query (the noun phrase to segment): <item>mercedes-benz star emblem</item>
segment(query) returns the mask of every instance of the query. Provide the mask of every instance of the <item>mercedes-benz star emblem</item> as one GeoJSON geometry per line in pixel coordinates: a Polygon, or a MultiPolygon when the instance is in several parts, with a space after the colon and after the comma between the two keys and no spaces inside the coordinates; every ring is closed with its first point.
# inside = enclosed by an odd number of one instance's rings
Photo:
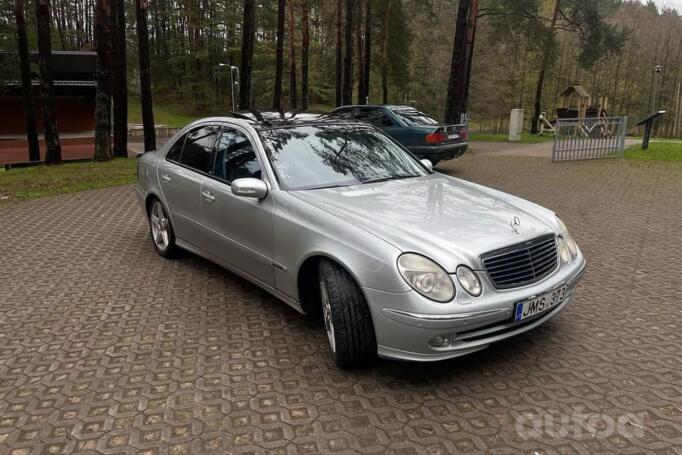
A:
{"type": "Polygon", "coordinates": [[[519,218],[516,216],[515,215],[513,219],[510,223],[511,229],[512,227],[512,232],[517,234],[518,235],[520,234],[518,230],[520,226],[521,222],[519,218]]]}

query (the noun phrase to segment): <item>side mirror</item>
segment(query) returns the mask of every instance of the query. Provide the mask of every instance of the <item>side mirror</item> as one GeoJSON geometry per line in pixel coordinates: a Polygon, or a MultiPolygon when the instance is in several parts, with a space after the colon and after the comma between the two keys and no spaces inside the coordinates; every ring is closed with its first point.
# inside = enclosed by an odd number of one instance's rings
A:
{"type": "Polygon", "coordinates": [[[241,178],[234,180],[231,184],[231,190],[234,195],[242,197],[261,199],[265,198],[268,192],[268,188],[265,182],[259,179],[253,178],[241,178]]]}
{"type": "Polygon", "coordinates": [[[424,165],[429,171],[433,172],[433,164],[430,160],[426,159],[421,159],[420,161],[422,165],[424,165]]]}

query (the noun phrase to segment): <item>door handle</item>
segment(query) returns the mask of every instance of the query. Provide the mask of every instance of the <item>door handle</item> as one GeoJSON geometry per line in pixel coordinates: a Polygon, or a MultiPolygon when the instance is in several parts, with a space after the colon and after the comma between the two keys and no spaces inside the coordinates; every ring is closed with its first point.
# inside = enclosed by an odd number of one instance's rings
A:
{"type": "Polygon", "coordinates": [[[211,192],[207,191],[202,191],[201,193],[201,197],[205,200],[212,202],[215,200],[215,197],[211,192]]]}
{"type": "Polygon", "coordinates": [[[169,175],[164,173],[165,174],[161,174],[160,178],[166,182],[170,182],[171,180],[170,176],[169,175]]]}

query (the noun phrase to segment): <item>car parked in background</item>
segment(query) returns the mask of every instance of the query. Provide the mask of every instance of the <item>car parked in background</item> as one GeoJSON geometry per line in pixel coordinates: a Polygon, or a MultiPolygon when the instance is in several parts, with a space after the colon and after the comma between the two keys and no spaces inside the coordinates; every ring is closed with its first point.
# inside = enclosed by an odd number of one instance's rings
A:
{"type": "Polygon", "coordinates": [[[460,124],[446,125],[410,106],[382,105],[350,105],[337,108],[331,111],[329,115],[348,120],[353,120],[371,124],[380,129],[404,146],[419,158],[429,160],[435,166],[438,162],[452,159],[461,156],[468,148],[468,137],[466,125],[460,124]]]}
{"type": "Polygon", "coordinates": [[[324,323],[332,356],[341,368],[365,365],[377,357],[417,361],[441,360],[467,354],[545,323],[570,303],[586,263],[573,237],[552,211],[508,194],[432,171],[429,161],[419,160],[372,125],[323,116],[318,118],[267,120],[259,114],[253,118],[248,116],[209,118],[189,124],[159,150],[143,154],[139,160],[136,194],[148,218],[153,244],[159,254],[168,258],[181,248],[207,258],[239,274],[301,312],[319,316],[324,323]]]}

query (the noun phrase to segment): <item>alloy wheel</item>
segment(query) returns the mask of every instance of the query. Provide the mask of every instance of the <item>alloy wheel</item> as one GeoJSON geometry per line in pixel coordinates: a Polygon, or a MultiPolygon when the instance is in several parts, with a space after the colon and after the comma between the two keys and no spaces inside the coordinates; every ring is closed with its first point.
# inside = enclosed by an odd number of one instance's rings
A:
{"type": "Polygon", "coordinates": [[[320,294],[322,306],[324,323],[328,338],[331,350],[334,354],[336,350],[334,328],[331,306],[325,283],[323,280],[320,280],[320,294]]]}
{"type": "Polygon", "coordinates": [[[150,212],[150,221],[153,240],[156,246],[159,250],[164,251],[168,248],[170,241],[170,224],[164,209],[161,203],[155,202],[150,212]]]}

